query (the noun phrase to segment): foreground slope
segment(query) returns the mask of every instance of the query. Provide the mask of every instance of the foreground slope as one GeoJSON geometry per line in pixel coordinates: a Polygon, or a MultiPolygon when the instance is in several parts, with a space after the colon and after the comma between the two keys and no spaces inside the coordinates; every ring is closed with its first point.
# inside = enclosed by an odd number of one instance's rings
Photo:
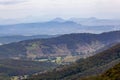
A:
{"type": "Polygon", "coordinates": [[[93,70],[96,71],[97,74],[100,74],[111,67],[120,62],[120,44],[118,44],[114,46],[109,49],[102,52],[86,59],[81,59],[76,62],[77,63],[72,63],[71,65],[65,66],[58,68],[54,69],[53,71],[44,73],[37,75],[35,75],[31,77],[28,79],[26,80],[77,80],[75,79],[79,78],[87,76],[84,72],[87,71],[91,74],[88,75],[90,76],[91,75],[95,75],[95,73],[90,70],[91,69],[95,69],[93,70]],[[114,65],[110,65],[111,63],[114,64],[114,65]],[[81,75],[83,74],[86,76],[81,75]],[[101,70],[105,69],[104,70],[104,71],[101,70]],[[89,71],[87,70],[89,70],[91,71],[89,71]]]}
{"type": "Polygon", "coordinates": [[[107,71],[103,74],[102,74],[101,78],[102,77],[107,80],[120,80],[120,63],[118,64],[112,68],[107,71]]]}
{"type": "Polygon", "coordinates": [[[82,79],[78,78],[75,80],[120,80],[120,63],[116,65],[112,68],[111,68],[102,74],[98,76],[90,76],[82,79]]]}

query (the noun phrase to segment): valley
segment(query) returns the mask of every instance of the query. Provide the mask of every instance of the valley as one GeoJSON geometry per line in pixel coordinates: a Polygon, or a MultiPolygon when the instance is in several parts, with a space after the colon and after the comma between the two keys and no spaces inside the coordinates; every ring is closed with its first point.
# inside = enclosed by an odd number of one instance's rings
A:
{"type": "Polygon", "coordinates": [[[120,0],[0,0],[0,80],[120,80],[120,0]]]}
{"type": "Polygon", "coordinates": [[[19,80],[19,78],[27,77],[29,75],[36,74],[34,73],[42,72],[47,70],[51,70],[58,66],[57,64],[49,62],[39,62],[35,61],[21,60],[6,59],[0,59],[0,80],[10,80],[11,77],[11,80],[19,80]]]}

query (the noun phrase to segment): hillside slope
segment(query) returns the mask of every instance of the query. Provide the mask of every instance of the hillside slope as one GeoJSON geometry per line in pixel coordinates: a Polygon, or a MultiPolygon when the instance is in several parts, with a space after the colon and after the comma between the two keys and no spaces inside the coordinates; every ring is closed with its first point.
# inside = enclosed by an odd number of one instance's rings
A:
{"type": "Polygon", "coordinates": [[[102,77],[107,80],[120,80],[120,63],[118,64],[112,68],[107,71],[103,74],[102,74],[101,78],[102,77]]]}
{"type": "Polygon", "coordinates": [[[46,39],[39,39],[29,40],[13,43],[0,46],[0,58],[12,58],[16,57],[22,59],[20,58],[34,59],[38,57],[42,57],[55,56],[64,56],[69,55],[78,56],[78,54],[81,58],[85,58],[94,55],[96,51],[101,49],[102,48],[106,46],[114,43],[118,43],[120,40],[120,31],[113,31],[115,32],[110,32],[99,34],[79,33],[81,34],[71,34],[63,35],[58,37],[46,39]]]}
{"type": "Polygon", "coordinates": [[[102,74],[98,76],[90,76],[82,79],[78,78],[75,80],[120,80],[120,63],[116,65],[108,70],[102,74]]]}
{"type": "MultiPolygon", "coordinates": [[[[51,72],[47,72],[42,74],[36,75],[35,75],[27,80],[62,80],[60,79],[65,80],[74,80],[79,77],[79,78],[84,76],[80,75],[86,71],[94,68],[95,69],[99,72],[99,74],[103,72],[103,71],[99,70],[101,71],[97,70],[97,69],[101,67],[103,67],[102,69],[104,69],[105,67],[102,66],[104,66],[113,62],[114,60],[114,64],[118,64],[120,61],[120,44],[119,44],[117,45],[116,45],[107,50],[104,51],[100,53],[86,59],[81,59],[77,61],[78,62],[72,64],[68,66],[64,66],[59,68],[57,68],[51,72]]],[[[107,66],[106,69],[104,71],[108,69],[109,68],[113,66],[114,65],[110,65],[109,66],[108,68],[107,66]]],[[[89,76],[95,74],[91,71],[88,72],[91,73],[89,76]]]]}

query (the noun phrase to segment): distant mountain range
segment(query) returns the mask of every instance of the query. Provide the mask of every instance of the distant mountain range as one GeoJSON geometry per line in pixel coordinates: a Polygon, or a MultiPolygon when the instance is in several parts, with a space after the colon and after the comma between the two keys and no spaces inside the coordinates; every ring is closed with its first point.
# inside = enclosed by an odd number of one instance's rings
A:
{"type": "Polygon", "coordinates": [[[51,56],[55,57],[60,56],[66,56],[70,55],[75,56],[80,56],[81,58],[85,58],[94,55],[96,51],[102,51],[104,47],[111,47],[107,45],[115,44],[119,42],[120,42],[120,31],[112,31],[114,32],[110,32],[99,34],[82,33],[72,34],[68,34],[57,37],[45,39],[39,39],[27,40],[19,42],[12,43],[0,46],[0,58],[12,58],[17,57],[21,59],[21,58],[30,59],[34,59],[38,57],[46,57],[51,56]]]}
{"type": "Polygon", "coordinates": [[[51,35],[60,34],[78,33],[88,32],[93,33],[98,33],[110,31],[116,30],[120,30],[120,20],[113,20],[105,19],[89,18],[72,18],[68,20],[65,20],[61,18],[56,18],[50,21],[44,22],[25,23],[15,24],[0,25],[0,36],[5,35],[36,35],[47,34],[51,35]]]}
{"type": "Polygon", "coordinates": [[[120,20],[110,19],[99,19],[95,17],[90,17],[92,18],[71,18],[70,21],[72,21],[82,25],[91,26],[99,26],[112,25],[116,26],[119,25],[120,27],[120,20]]]}
{"type": "Polygon", "coordinates": [[[4,25],[0,26],[0,34],[3,35],[36,35],[47,34],[52,35],[61,34],[70,33],[74,33],[75,31],[79,32],[79,30],[81,31],[82,26],[79,24],[74,23],[76,22],[68,21],[64,22],[50,21],[51,22],[36,23],[28,23],[22,24],[8,25],[4,25]]]}

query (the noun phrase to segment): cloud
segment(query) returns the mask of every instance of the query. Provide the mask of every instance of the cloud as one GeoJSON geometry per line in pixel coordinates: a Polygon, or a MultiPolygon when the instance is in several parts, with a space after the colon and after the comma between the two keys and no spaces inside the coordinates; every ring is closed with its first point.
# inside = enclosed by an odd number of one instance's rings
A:
{"type": "Polygon", "coordinates": [[[22,3],[29,1],[27,0],[0,0],[0,5],[10,5],[22,3]]]}
{"type": "Polygon", "coordinates": [[[86,17],[84,18],[90,17],[107,18],[120,18],[120,9],[119,11],[120,5],[120,0],[0,0],[0,18],[7,19],[15,19],[28,18],[32,18],[32,20],[36,20],[37,17],[37,20],[48,20],[53,18],[60,17],[67,19],[73,17],[86,17]],[[31,17],[26,17],[28,16],[33,16],[31,17]]]}

